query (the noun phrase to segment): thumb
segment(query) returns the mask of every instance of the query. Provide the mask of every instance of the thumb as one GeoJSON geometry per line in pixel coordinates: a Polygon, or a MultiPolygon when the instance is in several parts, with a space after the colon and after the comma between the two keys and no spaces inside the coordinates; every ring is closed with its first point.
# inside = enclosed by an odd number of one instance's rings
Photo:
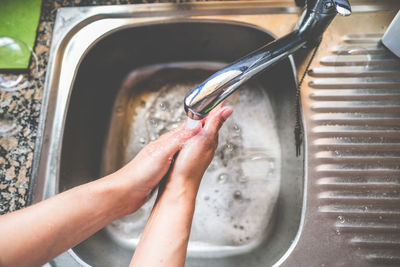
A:
{"type": "Polygon", "coordinates": [[[223,124],[229,117],[233,112],[232,108],[228,106],[222,108],[215,113],[209,115],[210,118],[207,118],[207,120],[204,126],[204,129],[206,133],[212,136],[216,135],[223,124]]]}

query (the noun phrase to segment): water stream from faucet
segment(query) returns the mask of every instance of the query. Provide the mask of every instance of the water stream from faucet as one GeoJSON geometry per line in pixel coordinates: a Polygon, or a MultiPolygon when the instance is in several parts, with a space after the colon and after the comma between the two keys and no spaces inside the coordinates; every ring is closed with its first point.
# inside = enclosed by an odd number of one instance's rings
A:
{"type": "MultiPolygon", "coordinates": [[[[269,225],[273,220],[273,212],[279,192],[280,181],[281,151],[275,123],[275,116],[272,111],[266,89],[254,82],[250,82],[229,98],[226,104],[232,106],[235,111],[220,130],[219,144],[213,160],[205,173],[199,190],[188,252],[199,251],[211,246],[253,247],[264,239],[269,225]]],[[[202,79],[198,74],[206,71],[198,68],[196,63],[197,69],[183,69],[175,68],[157,72],[150,77],[145,90],[134,87],[125,89],[140,93],[131,98],[135,102],[131,126],[128,136],[124,136],[126,145],[124,160],[129,161],[145,145],[178,125],[187,118],[182,107],[182,98],[188,90],[202,79]],[[194,77],[189,81],[182,81],[182,77],[194,77]]],[[[135,213],[112,223],[107,229],[111,236],[124,246],[131,248],[135,247],[155,200],[154,195],[151,200],[135,213]]],[[[199,121],[188,120],[186,127],[195,127],[199,121]]]]}

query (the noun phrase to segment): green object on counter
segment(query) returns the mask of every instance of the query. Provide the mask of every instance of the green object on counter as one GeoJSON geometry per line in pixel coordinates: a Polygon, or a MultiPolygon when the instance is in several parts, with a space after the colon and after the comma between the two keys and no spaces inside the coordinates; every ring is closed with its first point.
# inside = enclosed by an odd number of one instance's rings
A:
{"type": "Polygon", "coordinates": [[[24,69],[28,68],[32,50],[35,43],[37,29],[39,21],[42,0],[0,0],[0,69],[24,69]]]}

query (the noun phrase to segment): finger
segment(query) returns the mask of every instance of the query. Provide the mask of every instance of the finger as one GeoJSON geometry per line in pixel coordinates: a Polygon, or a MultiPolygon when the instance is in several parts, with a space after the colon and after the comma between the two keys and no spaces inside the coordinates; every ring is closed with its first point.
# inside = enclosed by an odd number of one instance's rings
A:
{"type": "Polygon", "coordinates": [[[181,139],[187,139],[197,134],[200,129],[201,129],[200,125],[193,125],[188,127],[187,124],[187,120],[186,120],[179,124],[179,126],[160,136],[161,137],[157,140],[163,141],[167,141],[171,139],[169,138],[174,138],[178,137],[181,139]]]}
{"type": "Polygon", "coordinates": [[[222,101],[221,103],[216,106],[216,107],[212,109],[208,115],[204,118],[202,120],[202,125],[204,126],[208,118],[210,118],[210,116],[212,116],[219,112],[219,110],[221,110],[223,108],[225,101],[222,101]]]}
{"type": "Polygon", "coordinates": [[[233,110],[231,107],[227,106],[220,109],[216,112],[214,114],[210,114],[209,117],[206,122],[204,128],[203,128],[206,133],[212,136],[213,136],[217,135],[219,130],[223,124],[229,117],[233,112],[233,110]]]}
{"type": "Polygon", "coordinates": [[[222,109],[225,103],[225,101],[223,101],[220,103],[212,110],[210,112],[211,115],[214,114],[218,113],[220,109],[222,109]]]}
{"type": "Polygon", "coordinates": [[[189,139],[195,135],[200,131],[202,127],[200,122],[189,127],[185,127],[186,122],[183,122],[176,128],[162,135],[159,139],[154,142],[154,146],[158,148],[162,148],[163,152],[164,150],[168,156],[174,155],[178,151],[180,150],[183,144],[189,139]]]}

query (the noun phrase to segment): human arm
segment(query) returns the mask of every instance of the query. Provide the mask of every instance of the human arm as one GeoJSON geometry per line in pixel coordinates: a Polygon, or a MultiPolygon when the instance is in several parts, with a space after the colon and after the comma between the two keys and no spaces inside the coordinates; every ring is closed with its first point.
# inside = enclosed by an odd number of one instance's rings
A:
{"type": "Polygon", "coordinates": [[[69,248],[79,243],[114,220],[138,209],[144,202],[148,194],[159,182],[169,169],[173,155],[181,149],[183,143],[197,133],[200,129],[187,129],[180,127],[164,135],[144,148],[132,161],[118,171],[103,178],[67,191],[34,205],[12,213],[0,216],[0,266],[39,266],[47,262],[69,248]]]}
{"type": "Polygon", "coordinates": [[[184,266],[185,258],[195,206],[195,200],[202,176],[213,158],[218,141],[218,131],[226,119],[231,115],[232,111],[230,107],[223,107],[219,106],[205,119],[203,127],[197,135],[193,137],[185,143],[174,164],[168,179],[152,211],[144,230],[131,262],[131,266],[138,267],[152,266],[153,267],[175,267],[184,266]]]}

